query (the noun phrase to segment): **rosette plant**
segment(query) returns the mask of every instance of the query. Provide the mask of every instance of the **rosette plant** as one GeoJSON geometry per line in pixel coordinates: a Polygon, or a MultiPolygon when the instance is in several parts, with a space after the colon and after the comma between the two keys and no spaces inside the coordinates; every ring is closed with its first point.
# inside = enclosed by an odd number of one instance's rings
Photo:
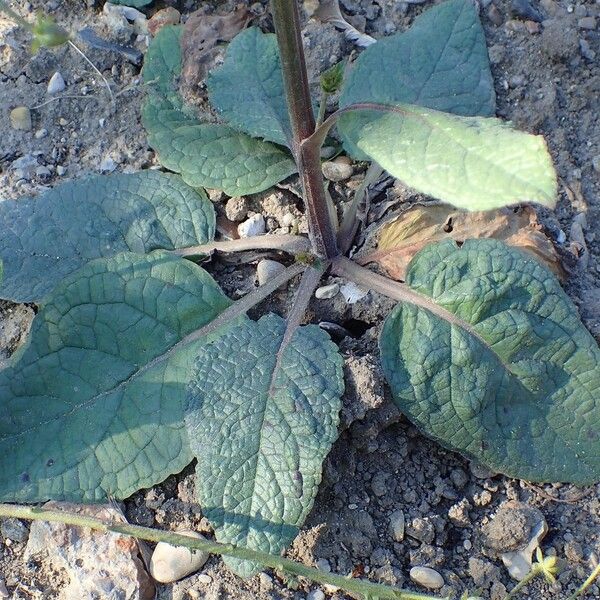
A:
{"type": "MultiPolygon", "coordinates": [[[[380,338],[381,365],[396,404],[413,423],[439,443],[504,474],[532,481],[566,481],[584,484],[600,480],[600,351],[553,274],[530,255],[493,240],[447,241],[426,246],[411,262],[404,282],[393,281],[358,264],[347,256],[360,225],[356,212],[364,186],[343,213],[326,196],[319,153],[326,137],[335,127],[347,155],[372,164],[368,173],[382,169],[415,189],[461,209],[481,211],[521,203],[556,204],[556,176],[543,137],[520,132],[495,117],[495,96],[482,27],[472,0],[447,0],[422,13],[407,32],[392,35],[368,47],[346,71],[337,111],[317,122],[305,62],[297,0],[271,0],[275,36],[250,26],[230,43],[224,63],[207,77],[208,96],[220,122],[203,121],[179,94],[182,26],[163,27],[148,50],[143,71],[148,92],[142,116],[151,144],[166,170],[98,177],[60,185],[42,196],[0,203],[0,255],[5,266],[1,297],[40,305],[27,341],[0,374],[0,499],[27,504],[51,499],[90,502],[127,497],[178,472],[196,458],[198,501],[221,543],[278,556],[290,544],[311,509],[321,478],[322,464],[337,436],[338,415],[344,395],[343,358],[325,330],[302,321],[311,296],[325,274],[333,274],[399,302],[385,319],[380,338]],[[268,235],[231,241],[215,241],[215,211],[202,188],[217,188],[232,196],[259,192],[298,173],[310,235],[268,235]],[[209,253],[273,248],[287,255],[287,269],[240,300],[232,302],[198,262],[209,253]],[[290,313],[250,319],[245,312],[295,277],[300,278],[290,313]]],[[[258,567],[249,554],[230,552],[228,563],[240,575],[251,575],[258,567]]],[[[329,93],[340,85],[340,69],[326,74],[323,89],[329,93]]]]}

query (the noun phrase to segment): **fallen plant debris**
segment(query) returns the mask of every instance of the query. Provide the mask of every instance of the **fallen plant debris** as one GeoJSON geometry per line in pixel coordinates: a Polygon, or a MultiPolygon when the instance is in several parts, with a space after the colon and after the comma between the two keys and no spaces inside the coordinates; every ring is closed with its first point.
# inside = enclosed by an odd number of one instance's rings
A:
{"type": "Polygon", "coordinates": [[[373,233],[377,249],[362,254],[357,257],[358,264],[378,263],[392,279],[401,281],[405,279],[408,266],[413,257],[429,243],[451,239],[462,245],[467,239],[497,239],[517,248],[527,251],[549,267],[561,279],[567,277],[551,240],[542,232],[534,207],[505,208],[493,211],[471,212],[459,211],[447,205],[430,203],[425,205],[416,205],[395,217],[373,233]]]}

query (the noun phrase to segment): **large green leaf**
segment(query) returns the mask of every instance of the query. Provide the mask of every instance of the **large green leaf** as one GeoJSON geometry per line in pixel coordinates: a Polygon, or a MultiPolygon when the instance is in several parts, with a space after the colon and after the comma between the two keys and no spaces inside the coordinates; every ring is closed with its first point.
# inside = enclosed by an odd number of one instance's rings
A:
{"type": "Polygon", "coordinates": [[[0,297],[22,302],[41,300],[66,275],[79,268],[89,260],[126,251],[145,253],[155,249],[169,249],[186,247],[205,243],[213,239],[215,228],[214,208],[203,191],[190,188],[179,177],[154,171],[93,177],[63,184],[38,197],[28,197],[13,201],[0,202],[0,257],[5,261],[6,279],[0,291],[0,297]]]}
{"type": "Polygon", "coordinates": [[[410,304],[399,304],[386,320],[380,341],[383,368],[398,407],[420,428],[441,443],[510,476],[533,481],[567,481],[584,484],[600,481],[600,351],[594,339],[580,322],[577,311],[552,274],[531,257],[494,240],[467,240],[460,249],[453,241],[432,245],[420,252],[410,264],[406,283],[450,312],[452,321],[410,304]]]}
{"type": "Polygon", "coordinates": [[[185,107],[176,87],[178,76],[181,70],[180,27],[170,26],[161,29],[148,49],[144,66],[144,81],[148,84],[149,94],[142,112],[143,123],[148,133],[149,143],[156,150],[162,165],[180,174],[189,185],[222,189],[229,195],[241,195],[258,192],[267,189],[295,172],[296,166],[289,153],[277,145],[250,137],[225,125],[202,123],[190,108],[185,107]]]}
{"type": "MultiPolygon", "coordinates": [[[[340,100],[341,107],[361,102],[396,103],[412,104],[465,116],[492,116],[495,112],[495,92],[489,65],[484,33],[478,15],[475,3],[471,0],[449,0],[431,8],[415,19],[414,23],[408,31],[384,38],[369,47],[360,55],[346,81],[340,100]]],[[[364,158],[357,149],[351,134],[340,122],[340,131],[349,150],[360,158],[364,158]]]]}
{"type": "Polygon", "coordinates": [[[353,111],[342,115],[339,122],[360,150],[394,176],[416,189],[457,207],[469,210],[488,210],[523,202],[536,202],[553,208],[556,200],[557,186],[556,176],[544,138],[517,131],[498,119],[478,117],[462,117],[410,105],[398,105],[393,112],[353,111]]]}
{"type": "Polygon", "coordinates": [[[225,125],[201,123],[173,106],[166,100],[158,96],[151,96],[146,102],[143,109],[143,120],[147,130],[150,144],[158,153],[160,162],[167,168],[179,173],[189,185],[221,189],[231,196],[255,193],[267,189],[295,172],[296,167],[289,154],[273,144],[252,138],[225,125]]]}
{"type": "Polygon", "coordinates": [[[176,344],[189,334],[209,323],[230,303],[209,275],[192,263],[159,250],[150,255],[122,254],[92,261],[57,286],[34,321],[28,346],[13,356],[12,365],[0,373],[0,498],[7,501],[42,501],[48,499],[95,501],[112,496],[123,499],[140,488],[152,486],[184,467],[192,459],[184,423],[184,404],[190,369],[203,339],[176,344]]]}
{"type": "MultiPolygon", "coordinates": [[[[337,435],[338,414],[343,387],[342,360],[335,346],[324,332],[315,326],[300,327],[290,340],[284,339],[285,321],[271,313],[256,322],[248,321],[200,350],[190,391],[188,412],[186,416],[192,449],[197,458],[198,493],[203,512],[213,524],[218,540],[277,554],[292,541],[312,506],[321,477],[321,464],[337,435]]],[[[227,559],[228,564],[242,575],[250,575],[257,565],[227,559]]]]}
{"type": "Polygon", "coordinates": [[[207,80],[210,103],[230,125],[253,136],[283,145],[289,146],[292,138],[287,106],[285,99],[279,51],[275,34],[263,34],[260,29],[253,27],[239,33],[229,45],[224,63],[221,67],[212,71],[207,80]]]}

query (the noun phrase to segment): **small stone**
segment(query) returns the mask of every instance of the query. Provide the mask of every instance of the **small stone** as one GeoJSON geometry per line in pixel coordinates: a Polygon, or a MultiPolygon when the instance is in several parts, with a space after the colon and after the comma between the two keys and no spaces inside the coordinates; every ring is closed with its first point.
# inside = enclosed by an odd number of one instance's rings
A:
{"type": "Polygon", "coordinates": [[[351,177],[354,171],[350,160],[346,157],[339,157],[331,161],[327,161],[322,164],[322,171],[325,178],[335,182],[343,181],[351,177]]]}
{"type": "Polygon", "coordinates": [[[526,30],[528,31],[528,33],[532,35],[540,33],[541,29],[540,24],[534,21],[528,20],[524,22],[526,30]]]}
{"type": "Polygon", "coordinates": [[[109,173],[115,171],[117,166],[114,160],[110,157],[105,157],[101,162],[99,168],[100,172],[107,173],[109,173]]]}
{"type": "Polygon", "coordinates": [[[56,94],[61,92],[65,90],[66,86],[64,79],[60,72],[58,71],[54,73],[49,81],[47,88],[47,93],[53,95],[51,94],[56,94]]]}
{"type": "Polygon", "coordinates": [[[14,172],[15,177],[18,179],[30,180],[34,177],[38,164],[36,157],[31,154],[26,154],[11,163],[11,168],[14,172]]]}
{"type": "Polygon", "coordinates": [[[0,525],[0,533],[5,539],[9,539],[15,542],[21,543],[27,541],[30,532],[23,522],[15,518],[7,518],[9,519],[4,519],[0,525]]]}
{"type": "Polygon", "coordinates": [[[459,527],[469,527],[471,524],[469,513],[471,506],[469,502],[466,498],[464,498],[449,508],[448,513],[448,517],[453,524],[459,527]]]}
{"type": "Polygon", "coordinates": [[[388,492],[388,488],[387,484],[388,474],[383,471],[378,471],[373,477],[371,481],[371,488],[376,497],[381,497],[385,496],[388,492]]]}
{"type": "Polygon", "coordinates": [[[10,115],[11,126],[16,130],[28,131],[32,129],[32,124],[31,113],[29,108],[22,106],[14,108],[11,112],[10,115]]]}
{"type": "Polygon", "coordinates": [[[259,573],[259,578],[261,589],[264,593],[264,591],[269,591],[273,589],[273,581],[271,577],[267,574],[263,572],[259,573]]]}
{"type": "Polygon", "coordinates": [[[263,259],[258,262],[256,272],[258,284],[261,286],[263,285],[285,270],[285,266],[275,260],[263,259]]]}
{"type": "Polygon", "coordinates": [[[484,490],[478,493],[473,496],[473,501],[476,506],[487,506],[492,500],[492,494],[488,490],[484,490]]]}
{"type": "Polygon", "coordinates": [[[238,233],[241,238],[251,237],[265,234],[266,229],[266,225],[264,217],[258,213],[238,225],[238,233]]]}
{"type": "Polygon", "coordinates": [[[321,558],[316,561],[316,564],[317,568],[323,571],[327,572],[331,572],[331,567],[327,559],[321,558]]]}
{"type": "Polygon", "coordinates": [[[281,221],[281,225],[284,227],[291,227],[294,223],[296,219],[292,213],[285,213],[282,218],[281,221]]]}
{"type": "Polygon", "coordinates": [[[63,176],[66,174],[67,170],[63,165],[57,165],[56,169],[57,175],[62,176],[63,176]]]}
{"type": "Polygon", "coordinates": [[[393,538],[396,542],[400,542],[404,540],[405,530],[405,516],[402,510],[396,510],[390,515],[389,520],[390,529],[393,538]]]}
{"type": "Polygon", "coordinates": [[[504,20],[502,15],[498,8],[493,4],[491,4],[487,12],[487,15],[492,24],[499,28],[502,25],[504,20]]]}
{"type": "Polygon", "coordinates": [[[414,518],[406,531],[407,535],[426,544],[432,544],[435,538],[435,528],[432,522],[427,518],[414,518]]]}
{"type": "Polygon", "coordinates": [[[431,568],[418,566],[411,568],[409,575],[412,580],[419,585],[428,589],[438,589],[444,586],[444,582],[443,577],[435,570],[431,568]]]}
{"type": "Polygon", "coordinates": [[[325,600],[325,594],[322,590],[318,589],[312,591],[307,594],[306,599],[307,600],[325,600]]]}
{"type": "MultiPolygon", "coordinates": [[[[177,581],[202,568],[209,558],[209,553],[199,550],[191,550],[185,547],[179,546],[173,546],[164,542],[159,542],[156,547],[151,557],[149,571],[152,577],[157,581],[161,583],[171,583],[177,581]]],[[[181,531],[176,533],[199,539],[207,539],[199,533],[192,531],[181,531]]]]}
{"type": "Polygon", "coordinates": [[[478,479],[487,479],[495,476],[495,473],[484,466],[472,460],[469,464],[470,471],[473,476],[478,479]]]}
{"type": "Polygon", "coordinates": [[[37,131],[36,131],[34,135],[36,139],[41,139],[47,136],[48,132],[47,129],[43,128],[37,131]]]}
{"type": "Polygon", "coordinates": [[[47,166],[41,165],[36,168],[36,175],[38,178],[45,179],[51,177],[51,172],[50,170],[47,166]]]}
{"type": "Polygon", "coordinates": [[[249,200],[246,198],[237,196],[229,198],[225,206],[225,213],[227,218],[232,221],[239,222],[244,220],[248,213],[250,206],[249,200]]]}
{"type": "Polygon", "coordinates": [[[10,593],[9,593],[5,583],[4,579],[0,577],[0,598],[8,598],[10,597],[10,593]]]}
{"type": "Polygon", "coordinates": [[[592,50],[592,49],[588,41],[582,38],[581,37],[579,41],[580,51],[581,55],[588,60],[593,61],[596,57],[596,52],[592,50]]]}
{"type": "Polygon", "coordinates": [[[472,543],[470,540],[466,539],[463,542],[463,546],[465,550],[470,551],[472,548],[472,543]]]}
{"type": "Polygon", "coordinates": [[[319,287],[315,292],[315,297],[318,299],[330,299],[334,297],[339,293],[340,289],[340,285],[336,283],[331,284],[319,287]]]}
{"type": "Polygon", "coordinates": [[[592,159],[592,166],[595,171],[599,173],[600,173],[600,154],[595,156],[592,159]]]}
{"type": "Polygon", "coordinates": [[[365,290],[361,288],[353,282],[349,282],[341,286],[340,290],[345,299],[348,304],[354,304],[363,299],[368,294],[369,290],[365,290]]]}
{"type": "Polygon", "coordinates": [[[68,124],[68,120],[63,117],[60,117],[58,121],[60,126],[64,127],[68,124]]]}
{"type": "Polygon", "coordinates": [[[538,548],[541,541],[545,535],[548,529],[545,519],[541,518],[544,520],[539,521],[530,532],[530,539],[526,546],[515,552],[507,552],[502,554],[501,558],[509,573],[513,579],[520,581],[526,577],[530,571],[532,566],[532,560],[533,552],[538,548]]]}
{"type": "Polygon", "coordinates": [[[148,22],[148,30],[151,35],[154,36],[164,27],[168,25],[176,25],[180,23],[181,15],[179,11],[173,7],[167,7],[156,12],[148,22]]]}
{"type": "Polygon", "coordinates": [[[526,20],[533,21],[538,23],[543,20],[543,15],[531,4],[529,0],[511,0],[511,11],[514,15],[526,20]]]}
{"type": "Polygon", "coordinates": [[[578,28],[588,30],[592,30],[596,29],[596,25],[597,25],[595,17],[590,16],[588,17],[584,17],[579,19],[578,22],[578,28]]]}
{"type": "Polygon", "coordinates": [[[569,561],[573,563],[582,562],[584,558],[584,554],[583,549],[580,543],[574,540],[572,540],[565,543],[564,548],[564,552],[566,557],[569,561]]]}
{"type": "Polygon", "coordinates": [[[460,468],[457,468],[452,470],[450,474],[450,478],[453,484],[457,490],[462,490],[468,482],[468,477],[464,470],[460,468]]]}
{"type": "Polygon", "coordinates": [[[198,583],[200,583],[204,585],[208,585],[213,582],[212,581],[212,577],[206,574],[199,574],[196,579],[198,583]]]}

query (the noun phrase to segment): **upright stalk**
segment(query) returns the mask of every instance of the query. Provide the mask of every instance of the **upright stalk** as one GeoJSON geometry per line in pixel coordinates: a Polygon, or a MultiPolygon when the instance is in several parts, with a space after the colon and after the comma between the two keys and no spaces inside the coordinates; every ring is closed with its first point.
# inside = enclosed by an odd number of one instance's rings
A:
{"type": "Polygon", "coordinates": [[[292,148],[299,170],[303,187],[309,225],[309,230],[315,253],[323,257],[332,258],[339,254],[334,227],[329,215],[320,162],[320,149],[313,146],[303,147],[301,143],[312,135],[315,129],[315,122],[301,35],[300,21],[297,0],[272,0],[271,5],[282,65],[284,87],[292,131],[292,148]]]}

